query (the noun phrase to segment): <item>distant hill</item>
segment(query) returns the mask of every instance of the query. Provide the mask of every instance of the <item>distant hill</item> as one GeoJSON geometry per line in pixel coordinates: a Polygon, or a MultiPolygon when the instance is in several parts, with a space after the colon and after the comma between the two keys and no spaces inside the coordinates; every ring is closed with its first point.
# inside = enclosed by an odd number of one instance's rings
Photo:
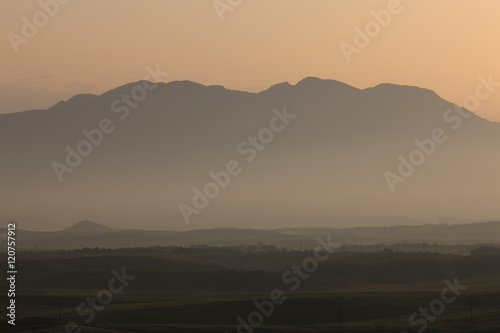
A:
{"type": "Polygon", "coordinates": [[[114,229],[91,221],[85,220],[77,223],[61,231],[66,232],[110,232],[114,230],[116,229],[114,229]]]}
{"type": "MultiPolygon", "coordinates": [[[[160,246],[179,246],[188,247],[192,245],[225,246],[259,246],[272,245],[278,248],[295,249],[301,249],[314,248],[317,244],[316,237],[324,238],[330,235],[331,241],[339,247],[343,245],[358,248],[362,243],[365,247],[373,245],[368,251],[376,251],[375,245],[384,245],[411,243],[418,243],[452,245],[466,245],[468,249],[478,244],[500,244],[500,222],[489,222],[455,225],[443,224],[408,226],[346,228],[342,229],[328,228],[292,228],[269,230],[229,228],[203,229],[181,232],[177,231],[116,229],[90,221],[82,221],[60,231],[48,232],[17,230],[18,249],[74,249],[86,247],[117,248],[160,246]]],[[[0,229],[1,234],[6,229],[0,229]]],[[[464,247],[464,254],[468,253],[464,247]]]]}

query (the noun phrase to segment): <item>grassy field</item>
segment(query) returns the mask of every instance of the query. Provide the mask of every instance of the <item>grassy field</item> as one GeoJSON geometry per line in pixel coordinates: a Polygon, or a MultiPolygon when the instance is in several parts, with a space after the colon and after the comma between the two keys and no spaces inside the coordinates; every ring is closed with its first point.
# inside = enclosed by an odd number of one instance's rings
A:
{"type": "MultiPolygon", "coordinates": [[[[19,296],[17,301],[21,304],[18,315],[18,323],[15,328],[7,327],[5,332],[26,332],[47,329],[54,332],[64,332],[64,328],[57,330],[60,306],[62,323],[73,321],[80,325],[102,328],[122,332],[237,332],[237,317],[247,318],[250,313],[256,310],[253,301],[266,299],[267,295],[213,295],[157,293],[153,294],[122,293],[98,315],[89,326],[76,314],[75,307],[88,296],[80,291],[64,291],[57,293],[48,290],[19,296]]],[[[419,306],[427,307],[430,301],[439,297],[439,292],[394,292],[334,293],[328,294],[306,293],[289,294],[284,303],[275,307],[274,313],[255,331],[262,332],[340,332],[340,312],[342,308],[342,332],[384,332],[417,331],[408,322],[409,315],[418,310],[419,306]]],[[[476,324],[476,332],[497,332],[500,325],[500,293],[467,293],[462,295],[452,304],[447,305],[442,315],[429,325],[427,332],[474,332],[470,317],[470,301],[473,305],[473,320],[476,324]]]]}
{"type": "MultiPolygon", "coordinates": [[[[320,267],[294,291],[280,279],[281,273],[308,255],[304,252],[237,254],[238,258],[228,250],[197,253],[130,253],[110,252],[27,255],[23,258],[17,290],[17,321],[15,327],[2,322],[2,332],[65,332],[64,324],[74,321],[82,332],[317,332],[416,332],[424,324],[412,325],[408,321],[411,314],[429,306],[432,301],[441,297],[441,292],[445,286],[442,280],[458,276],[460,285],[468,286],[453,302],[445,305],[442,313],[427,321],[426,332],[500,332],[500,278],[496,273],[498,257],[445,256],[432,254],[346,253],[333,256],[320,267]],[[77,307],[89,297],[95,297],[100,290],[106,289],[112,275],[109,269],[125,267],[134,278],[122,292],[113,294],[111,302],[98,311],[90,322],[84,322],[90,316],[78,314],[77,307]],[[275,289],[283,290],[286,299],[280,304],[274,304],[270,316],[262,315],[261,326],[254,301],[270,303],[270,292],[275,289]],[[405,283],[390,283],[403,279],[407,260],[411,260],[422,273],[405,283]],[[238,330],[238,316],[249,322],[253,319],[256,325],[238,330]],[[333,266],[343,267],[343,275],[340,279],[333,266]],[[477,267],[474,271],[464,275],[464,268],[477,267]],[[263,270],[243,270],[244,266],[263,270]],[[437,265],[444,271],[435,272],[437,265]],[[382,275],[388,281],[380,281],[382,275]],[[339,323],[342,316],[342,331],[339,323]]],[[[6,305],[7,298],[3,293],[0,299],[6,305]]],[[[415,320],[425,318],[419,315],[415,320]]]]}

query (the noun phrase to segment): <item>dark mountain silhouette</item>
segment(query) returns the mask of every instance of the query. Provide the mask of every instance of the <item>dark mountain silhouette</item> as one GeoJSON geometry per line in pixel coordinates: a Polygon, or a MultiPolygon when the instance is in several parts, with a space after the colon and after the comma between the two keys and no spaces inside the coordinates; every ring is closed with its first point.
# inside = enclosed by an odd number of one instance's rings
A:
{"type": "Polygon", "coordinates": [[[78,219],[90,213],[93,219],[109,221],[114,225],[160,229],[186,229],[178,207],[180,203],[192,205],[195,187],[201,189],[212,180],[208,172],[224,170],[229,160],[239,161],[243,171],[230,179],[230,184],[197,215],[192,215],[191,228],[206,228],[228,226],[249,228],[270,228],[304,226],[388,225],[433,222],[440,216],[476,220],[496,219],[499,215],[497,183],[500,160],[500,124],[488,121],[460,108],[467,117],[456,130],[443,118],[447,110],[459,111],[432,91],[416,87],[383,84],[365,89],[359,89],[337,81],[306,78],[295,85],[281,83],[259,93],[229,90],[219,86],[207,86],[187,81],[161,83],[142,101],[118,112],[113,112],[124,95],[129,95],[142,81],[125,85],[98,96],[87,94],[76,96],[49,109],[0,115],[0,199],[0,211],[6,216],[32,216],[60,226],[68,219],[78,219]],[[435,128],[441,128],[447,137],[423,163],[392,192],[384,176],[387,170],[397,175],[401,154],[406,160],[418,147],[414,141],[430,139],[435,128]],[[54,161],[66,165],[67,148],[76,149],[81,140],[87,140],[82,131],[96,129],[105,117],[110,120],[114,128],[78,165],[62,175],[60,183],[53,168],[54,161]],[[275,108],[281,111],[286,105],[287,113],[297,115],[282,132],[274,133],[274,140],[265,146],[251,163],[237,149],[240,144],[269,125],[275,108]]]}

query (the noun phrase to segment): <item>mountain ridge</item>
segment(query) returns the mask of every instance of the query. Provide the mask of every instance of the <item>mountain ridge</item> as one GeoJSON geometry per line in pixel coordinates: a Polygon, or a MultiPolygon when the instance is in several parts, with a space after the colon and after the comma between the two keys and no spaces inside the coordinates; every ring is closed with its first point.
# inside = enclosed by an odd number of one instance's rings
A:
{"type": "MultiPolygon", "coordinates": [[[[166,82],[154,82],[146,80],[140,80],[123,84],[99,94],[83,93],[76,94],[66,100],[61,100],[47,109],[38,109],[26,110],[17,112],[0,114],[0,116],[27,112],[49,110],[58,109],[63,106],[72,106],[81,102],[89,103],[98,98],[112,94],[115,92],[121,92],[144,82],[152,84],[156,83],[163,88],[221,88],[225,91],[230,92],[238,92],[256,95],[274,91],[275,90],[301,88],[315,86],[319,84],[326,85],[330,88],[334,87],[336,88],[341,87],[361,92],[368,92],[372,90],[389,88],[390,89],[408,89],[412,91],[421,91],[432,94],[442,99],[442,97],[434,91],[430,89],[412,85],[391,83],[385,82],[361,89],[340,81],[332,79],[325,79],[309,76],[300,80],[294,85],[286,81],[274,84],[267,88],[257,92],[253,92],[242,90],[226,88],[224,85],[206,85],[190,80],[178,80],[166,82]]],[[[483,119],[496,123],[496,122],[477,116],[483,119]]]]}

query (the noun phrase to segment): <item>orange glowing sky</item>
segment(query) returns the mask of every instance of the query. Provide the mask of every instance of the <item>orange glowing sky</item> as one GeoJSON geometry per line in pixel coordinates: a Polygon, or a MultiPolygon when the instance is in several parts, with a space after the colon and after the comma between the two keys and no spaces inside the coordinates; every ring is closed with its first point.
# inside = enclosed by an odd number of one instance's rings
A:
{"type": "MultiPolygon", "coordinates": [[[[21,35],[22,17],[32,18],[40,8],[37,0],[0,1],[0,74],[0,114],[32,109],[47,108],[78,93],[101,93],[126,83],[143,79],[146,74],[145,67],[159,64],[163,70],[170,72],[169,80],[190,80],[205,84],[219,84],[228,88],[256,92],[283,81],[294,83],[307,76],[338,80],[362,88],[386,82],[431,88],[444,98],[461,105],[465,97],[472,94],[480,76],[492,75],[500,82],[500,45],[497,40],[500,30],[500,0],[400,0],[402,9],[359,54],[353,55],[352,62],[347,64],[339,46],[343,42],[353,44],[355,26],[362,28],[372,19],[370,12],[386,9],[390,0],[244,0],[230,12],[226,12],[222,22],[214,9],[213,0],[73,0],[60,7],[60,11],[26,44],[21,44],[16,54],[7,36],[11,32],[21,35]]],[[[500,87],[498,92],[482,103],[476,113],[492,121],[500,121],[500,87]]]]}

